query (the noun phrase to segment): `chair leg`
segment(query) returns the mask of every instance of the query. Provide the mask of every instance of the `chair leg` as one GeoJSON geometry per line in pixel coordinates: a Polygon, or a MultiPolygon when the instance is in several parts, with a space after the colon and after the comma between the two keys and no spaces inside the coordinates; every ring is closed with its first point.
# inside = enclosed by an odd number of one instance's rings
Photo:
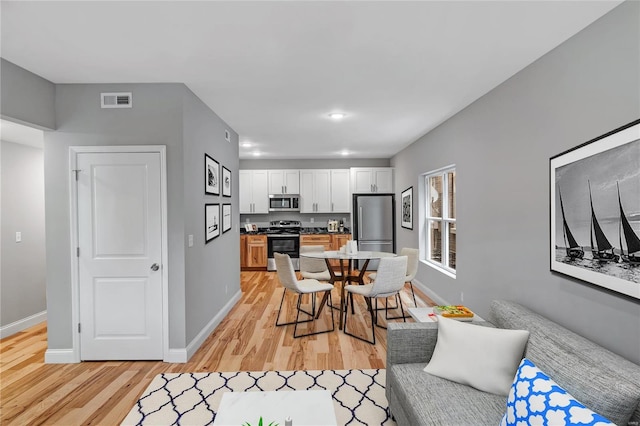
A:
{"type": "MultiPolygon", "coordinates": [[[[299,294],[296,309],[297,313],[294,328],[294,338],[297,338],[315,335],[334,331],[335,325],[333,314],[333,310],[330,309],[331,317],[331,328],[326,330],[313,332],[302,334],[297,334],[297,325],[301,323],[309,322],[309,320],[299,321],[299,316],[300,312],[308,313],[301,309],[301,304],[302,294],[299,294]]],[[[323,300],[328,297],[331,304],[331,289],[324,292],[323,300]]],[[[310,293],[311,297],[313,297],[312,302],[313,308],[315,312],[316,293],[310,293]]],[[[322,306],[325,306],[322,303],[321,306],[318,310],[318,316],[319,316],[322,306]]],[[[311,320],[313,322],[313,316],[311,320]]]]}
{"type": "Polygon", "coordinates": [[[400,306],[403,322],[407,323],[406,322],[406,317],[404,311],[403,306],[401,302],[399,296],[399,292],[396,296],[398,300],[397,301],[397,302],[400,306]]]}
{"type": "MultiPolygon", "coordinates": [[[[297,324],[298,322],[298,311],[302,311],[304,313],[308,315],[312,315],[311,314],[301,309],[296,309],[297,312],[296,321],[293,322],[279,323],[279,319],[282,308],[283,303],[287,289],[285,287],[283,293],[283,294],[277,316],[276,321],[276,326],[284,326],[288,325],[297,324]]],[[[313,315],[312,318],[301,321],[299,322],[302,323],[313,321],[313,315]]],[[[299,307],[301,294],[299,294],[298,301],[298,305],[299,307]]]]}
{"type": "Polygon", "coordinates": [[[416,297],[415,295],[414,288],[412,282],[413,281],[409,281],[410,286],[414,303],[415,307],[417,307],[416,297]]]}
{"type": "MultiPolygon", "coordinates": [[[[349,311],[348,305],[351,300],[352,310],[353,312],[353,297],[347,297],[346,300],[345,313],[345,317],[343,329],[343,332],[348,335],[356,338],[367,343],[375,345],[375,324],[376,318],[374,318],[375,313],[375,309],[372,309],[371,302],[370,298],[365,297],[368,307],[368,311],[370,312],[372,324],[372,340],[368,340],[364,338],[357,335],[351,333],[347,331],[347,327],[349,311]]],[[[349,293],[350,296],[353,296],[353,293],[349,293]]]]}
{"type": "Polygon", "coordinates": [[[385,311],[385,318],[388,320],[403,319],[404,322],[406,322],[406,316],[403,309],[403,305],[400,300],[399,292],[395,294],[396,303],[396,307],[391,307],[391,309],[396,309],[400,307],[402,314],[401,316],[389,317],[388,314],[388,310],[385,311]]]}

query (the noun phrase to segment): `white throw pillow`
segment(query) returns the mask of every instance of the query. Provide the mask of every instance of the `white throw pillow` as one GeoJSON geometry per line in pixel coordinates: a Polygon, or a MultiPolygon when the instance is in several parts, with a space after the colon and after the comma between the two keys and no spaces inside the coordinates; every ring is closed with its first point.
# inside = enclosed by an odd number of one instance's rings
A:
{"type": "Polygon", "coordinates": [[[511,330],[485,327],[438,316],[438,337],[432,358],[424,369],[427,373],[476,388],[483,391],[499,395],[507,396],[523,354],[530,333],[525,330],[511,330]]]}

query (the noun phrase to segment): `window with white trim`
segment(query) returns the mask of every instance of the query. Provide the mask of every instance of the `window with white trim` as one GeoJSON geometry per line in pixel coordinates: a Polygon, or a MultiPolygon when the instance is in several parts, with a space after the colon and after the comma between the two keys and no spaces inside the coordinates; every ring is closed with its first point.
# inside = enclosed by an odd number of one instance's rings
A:
{"type": "Polygon", "coordinates": [[[425,174],[424,189],[425,210],[424,225],[426,240],[424,245],[425,249],[424,260],[429,264],[454,275],[456,271],[456,174],[455,165],[425,174]]]}

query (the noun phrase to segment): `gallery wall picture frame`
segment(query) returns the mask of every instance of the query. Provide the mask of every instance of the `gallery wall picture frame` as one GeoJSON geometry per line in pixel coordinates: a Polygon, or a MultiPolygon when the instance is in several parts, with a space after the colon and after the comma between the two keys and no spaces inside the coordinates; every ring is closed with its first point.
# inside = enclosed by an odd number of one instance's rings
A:
{"type": "Polygon", "coordinates": [[[640,190],[640,120],[636,120],[569,150],[550,158],[550,268],[552,272],[557,272],[640,300],[640,190]]]}
{"type": "Polygon", "coordinates": [[[413,229],[413,212],[412,210],[413,188],[412,186],[404,190],[401,194],[401,227],[408,229],[413,229]]]}
{"type": "Polygon", "coordinates": [[[225,233],[231,229],[232,225],[232,218],[231,214],[232,210],[231,204],[222,204],[222,232],[225,233]]]}
{"type": "Polygon", "coordinates": [[[205,241],[207,244],[220,235],[220,207],[219,203],[211,203],[209,204],[205,204],[205,241]]]}
{"type": "Polygon", "coordinates": [[[223,165],[222,170],[222,178],[221,182],[222,188],[222,195],[225,197],[231,197],[231,171],[225,167],[223,165]]]}
{"type": "Polygon", "coordinates": [[[219,163],[210,156],[205,153],[205,168],[204,172],[205,188],[205,194],[214,195],[220,195],[219,163]]]}

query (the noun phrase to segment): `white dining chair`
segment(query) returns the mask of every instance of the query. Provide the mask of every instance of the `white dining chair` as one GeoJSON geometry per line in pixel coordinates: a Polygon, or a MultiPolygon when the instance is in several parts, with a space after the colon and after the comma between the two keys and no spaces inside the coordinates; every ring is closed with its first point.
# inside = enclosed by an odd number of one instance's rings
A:
{"type": "MultiPolygon", "coordinates": [[[[389,257],[380,259],[376,277],[373,283],[364,285],[349,285],[345,286],[345,290],[350,294],[354,294],[363,296],[367,302],[367,306],[371,316],[372,336],[372,340],[368,340],[364,338],[348,332],[347,327],[349,310],[347,306],[343,332],[351,336],[375,345],[375,326],[385,328],[377,323],[377,299],[397,295],[404,286],[408,261],[407,256],[399,256],[397,257],[389,257]],[[375,307],[371,304],[371,299],[375,299],[375,307]]],[[[402,315],[402,319],[406,322],[401,302],[400,304],[402,315]]],[[[348,305],[350,298],[347,298],[348,305]]],[[[351,302],[353,306],[353,300],[351,302]]]]}
{"type": "Polygon", "coordinates": [[[320,245],[300,246],[300,255],[299,263],[301,276],[306,279],[315,279],[319,281],[327,281],[331,282],[331,276],[324,259],[312,258],[304,256],[302,255],[306,253],[320,253],[324,252],[324,246],[320,245]]]}
{"type": "Polygon", "coordinates": [[[278,253],[274,253],[277,275],[281,284],[284,288],[282,297],[276,320],[276,326],[282,326],[294,324],[294,338],[307,336],[334,331],[334,321],[333,310],[329,309],[331,316],[331,328],[327,330],[297,335],[297,328],[299,324],[313,321],[316,313],[316,295],[320,292],[324,292],[322,300],[318,309],[318,317],[327,301],[331,304],[331,292],[334,285],[327,283],[322,283],[315,279],[309,279],[297,280],[294,268],[289,255],[278,253]],[[287,290],[298,294],[296,309],[296,320],[291,322],[279,323],[282,307],[287,290]],[[307,312],[301,308],[302,294],[311,294],[312,308],[311,312],[307,312]],[[300,321],[300,312],[311,317],[300,321]]]}
{"type": "MultiPolygon", "coordinates": [[[[401,256],[407,256],[408,259],[407,264],[407,269],[405,279],[405,283],[409,283],[411,291],[414,304],[417,308],[417,303],[413,285],[412,281],[415,277],[417,273],[418,269],[419,261],[419,250],[414,248],[402,248],[399,254],[401,256]]],[[[373,273],[368,274],[368,278],[373,282],[376,278],[377,273],[373,272],[373,273]]],[[[396,309],[397,307],[390,307],[390,309],[396,309]]]]}

